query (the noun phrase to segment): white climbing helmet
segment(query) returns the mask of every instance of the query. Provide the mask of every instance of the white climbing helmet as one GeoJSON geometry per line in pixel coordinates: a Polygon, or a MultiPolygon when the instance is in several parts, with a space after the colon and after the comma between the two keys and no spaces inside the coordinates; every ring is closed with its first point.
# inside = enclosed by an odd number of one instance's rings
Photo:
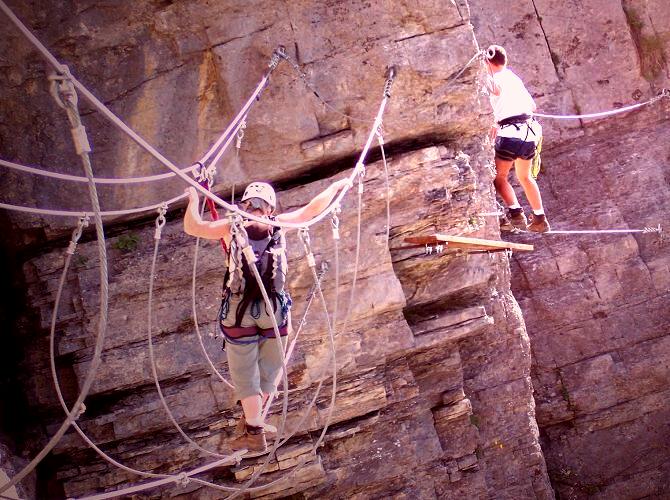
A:
{"type": "Polygon", "coordinates": [[[274,190],[270,184],[262,182],[253,182],[247,186],[242,197],[241,202],[251,198],[260,198],[269,204],[273,210],[276,208],[276,195],[274,190]]]}

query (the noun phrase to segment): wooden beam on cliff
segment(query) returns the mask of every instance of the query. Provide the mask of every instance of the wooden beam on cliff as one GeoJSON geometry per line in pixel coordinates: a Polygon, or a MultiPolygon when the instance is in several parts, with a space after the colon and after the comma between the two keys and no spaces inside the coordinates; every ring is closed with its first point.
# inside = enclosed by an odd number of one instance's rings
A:
{"type": "Polygon", "coordinates": [[[404,241],[413,245],[443,245],[448,249],[460,249],[468,251],[499,251],[503,250],[522,251],[534,251],[533,245],[507,242],[506,241],[492,240],[440,234],[434,235],[424,236],[406,237],[404,241]]]}

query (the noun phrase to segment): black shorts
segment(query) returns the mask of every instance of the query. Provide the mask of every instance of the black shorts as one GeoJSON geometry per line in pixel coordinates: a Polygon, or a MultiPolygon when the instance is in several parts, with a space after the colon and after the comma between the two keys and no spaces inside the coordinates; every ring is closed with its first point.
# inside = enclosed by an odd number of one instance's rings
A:
{"type": "Polygon", "coordinates": [[[533,158],[535,154],[536,144],[532,141],[528,142],[517,138],[502,137],[498,136],[495,141],[495,157],[504,160],[512,161],[518,158],[529,160],[533,158]]]}

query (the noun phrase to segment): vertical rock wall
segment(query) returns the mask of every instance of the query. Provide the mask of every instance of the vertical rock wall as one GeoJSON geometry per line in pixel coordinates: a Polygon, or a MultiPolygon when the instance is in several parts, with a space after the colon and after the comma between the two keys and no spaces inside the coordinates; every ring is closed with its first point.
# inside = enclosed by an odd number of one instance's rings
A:
{"type": "MultiPolygon", "coordinates": [[[[304,411],[307,418],[259,482],[290,478],[254,495],[359,498],[395,496],[420,497],[552,497],[538,439],[530,379],[530,351],[520,312],[509,290],[508,259],[503,255],[424,255],[423,250],[399,250],[405,235],[438,231],[496,238],[498,230],[478,214],[494,210],[488,151],[482,149],[483,113],[473,68],[456,81],[450,80],[477,51],[466,2],[407,2],[402,4],[261,2],[244,6],[195,2],[142,2],[117,8],[101,3],[68,2],[35,10],[14,6],[60,56],[71,61],[73,71],[119,114],[179,164],[187,164],[209,145],[256,82],[273,47],[282,42],[330,106],[315,100],[288,66],[280,67],[251,115],[240,155],[229,155],[217,188],[225,190],[257,177],[299,186],[280,191],[284,210],[303,204],[334,178],[347,174],[370,126],[359,117],[371,117],[379,101],[385,66],[395,64],[399,73],[383,126],[390,156],[391,241],[386,245],[385,184],[381,162],[368,164],[363,201],[362,243],[357,287],[347,329],[336,337],[338,376],[336,406],[324,446],[313,456],[308,453],[326,420],[330,405],[330,352],[323,311],[314,303],[290,368],[289,429],[294,429],[304,411]],[[308,406],[321,379],[326,382],[313,407],[308,406]]],[[[112,457],[141,471],[174,472],[203,463],[207,457],[187,445],[170,424],[157,397],[147,350],[148,274],[155,226],[149,222],[116,220],[108,226],[111,302],[104,360],[79,424],[112,457]]],[[[154,292],[153,331],[156,366],[167,403],[186,432],[206,449],[218,450],[232,433],[238,412],[231,395],[205,364],[193,327],[190,294],[194,241],[182,233],[179,210],[174,210],[163,233],[154,292]]],[[[27,423],[35,438],[24,443],[21,452],[32,456],[61,419],[48,371],[48,325],[63,258],[63,248],[57,242],[22,263],[28,307],[16,330],[24,350],[20,381],[31,406],[27,423]]],[[[6,100],[25,104],[26,114],[15,113],[9,121],[28,133],[39,116],[38,134],[22,134],[18,141],[3,143],[3,156],[77,174],[76,162],[44,87],[44,67],[17,36],[11,34],[3,43],[31,63],[11,66],[6,100]]],[[[90,363],[99,299],[95,242],[82,242],[68,278],[57,325],[57,367],[67,400],[73,399],[90,363]]],[[[69,433],[38,472],[41,493],[72,496],[121,487],[139,478],[106,464],[73,433],[69,433]]],[[[158,167],[84,105],[85,121],[92,135],[98,176],[135,176],[156,172],[158,167]]],[[[217,243],[202,244],[197,270],[196,303],[201,330],[214,331],[221,276],[221,255],[217,243]]],[[[11,174],[4,200],[79,209],[82,196],[57,183],[43,184],[11,174]]],[[[354,270],[355,198],[349,197],[343,207],[339,328],[348,303],[354,270]]],[[[181,183],[169,183],[101,192],[104,208],[135,205],[173,196],[181,183]]],[[[11,217],[19,246],[56,239],[69,230],[68,223],[37,217],[11,217]]],[[[296,236],[290,236],[291,289],[296,323],[303,313],[311,282],[296,236]]],[[[318,262],[331,264],[323,280],[328,304],[334,305],[334,255],[327,221],[311,231],[318,262]]],[[[205,478],[235,486],[251,475],[258,460],[208,473],[205,478]]],[[[218,499],[221,493],[192,483],[149,493],[218,499]]],[[[226,363],[218,341],[205,336],[206,350],[225,374],[226,363]]],[[[271,417],[276,423],[282,405],[275,403],[271,417]]]]}
{"type": "MultiPolygon", "coordinates": [[[[542,445],[553,487],[561,498],[665,498],[669,493],[670,418],[666,397],[670,387],[668,349],[670,299],[667,235],[639,234],[595,234],[516,238],[537,246],[532,254],[514,256],[511,285],[524,313],[533,352],[533,380],[542,445]]],[[[524,79],[543,113],[565,114],[601,111],[646,100],[670,85],[668,58],[670,47],[668,2],[607,1],[585,2],[532,1],[519,3],[501,13],[496,2],[471,1],[473,22],[480,44],[498,42],[509,48],[512,66],[524,79]]],[[[639,229],[660,224],[667,232],[670,192],[670,153],[667,142],[670,101],[666,99],[643,110],[605,120],[572,122],[541,121],[546,133],[543,157],[544,171],[538,180],[553,229],[639,229]]]]}
{"type": "MultiPolygon", "coordinates": [[[[331,388],[327,381],[305,423],[260,482],[289,476],[291,480],[252,495],[369,496],[552,498],[538,432],[554,487],[563,496],[639,497],[664,494],[667,483],[667,296],[669,268],[666,241],[647,236],[537,239],[535,254],[515,257],[511,274],[504,256],[425,255],[397,249],[405,235],[436,231],[496,238],[498,230],[479,214],[494,211],[488,151],[480,147],[488,111],[476,94],[475,69],[449,82],[476,50],[470,19],[480,44],[502,43],[543,111],[562,114],[608,109],[648,98],[668,82],[668,12],[664,2],[607,1],[583,3],[531,0],[500,9],[498,3],[479,0],[470,4],[423,1],[386,5],[351,2],[332,4],[257,2],[252,6],[202,2],[142,2],[124,6],[78,1],[12,6],[106,103],[178,164],[187,165],[211,143],[257,81],[273,47],[282,42],[330,107],[315,100],[287,65],[280,67],[252,113],[240,155],[229,154],[216,188],[225,191],[258,177],[280,182],[283,208],[296,207],[323,188],[335,172],[346,173],[369,128],[359,117],[371,115],[378,103],[385,65],[396,64],[399,75],[383,127],[391,156],[391,251],[384,243],[385,185],[380,163],[370,164],[365,182],[363,240],[358,286],[348,330],[337,337],[338,391],[332,429],[315,457],[308,453],[328,415],[331,388]],[[302,457],[312,457],[293,477],[286,475],[302,457]],[[539,406],[536,424],[533,386],[539,406]],[[521,310],[530,326],[526,336],[521,310]]],[[[206,458],[185,444],[170,425],[155,394],[146,346],[147,272],[153,244],[153,222],[118,220],[108,222],[112,300],[104,363],[80,424],[113,457],[142,470],[173,472],[202,463],[206,458]]],[[[669,152],[661,138],[667,136],[667,103],[627,117],[625,134],[618,119],[596,122],[543,122],[548,141],[541,184],[553,227],[638,227],[660,223],[667,212],[669,152]]],[[[232,431],[237,413],[229,392],[209,373],[193,331],[189,296],[193,241],[181,233],[178,210],[174,209],[164,233],[155,293],[154,338],[161,384],[178,421],[204,447],[217,450],[232,431]]],[[[12,249],[50,242],[52,246],[21,260],[28,307],[15,328],[22,353],[20,383],[30,402],[26,437],[17,444],[25,456],[32,456],[61,419],[47,371],[47,330],[63,253],[57,240],[72,228],[68,221],[13,215],[3,222],[13,233],[12,249]]],[[[0,42],[13,58],[2,75],[3,107],[1,157],[79,175],[63,120],[46,93],[44,66],[13,31],[0,42]]],[[[95,243],[83,243],[69,279],[58,325],[58,367],[67,398],[72,401],[90,360],[97,308],[95,243]]],[[[70,433],[40,470],[41,493],[75,495],[119,487],[137,478],[105,464],[70,433]]],[[[294,426],[330,367],[323,312],[313,305],[291,370],[290,429],[294,426]]],[[[159,172],[161,168],[83,104],[99,176],[133,176],[159,172]]],[[[5,174],[2,201],[80,210],[86,194],[68,185],[5,174]]],[[[222,259],[217,244],[202,245],[196,299],[202,330],[213,332],[222,259]]],[[[104,208],[136,206],[174,196],[182,184],[171,182],[101,192],[104,208]]],[[[344,206],[341,309],[348,300],[353,275],[354,198],[344,206]]],[[[299,318],[311,283],[294,234],[291,240],[292,289],[299,318]]],[[[326,223],[313,230],[318,262],[331,264],[324,281],[329,305],[333,303],[333,249],[326,223]]],[[[209,478],[235,485],[252,474],[253,461],[236,468],[217,470],[209,478]]],[[[213,499],[221,495],[192,483],[169,492],[213,499]]],[[[206,349],[225,373],[225,358],[214,339],[205,338],[206,349]]]]}

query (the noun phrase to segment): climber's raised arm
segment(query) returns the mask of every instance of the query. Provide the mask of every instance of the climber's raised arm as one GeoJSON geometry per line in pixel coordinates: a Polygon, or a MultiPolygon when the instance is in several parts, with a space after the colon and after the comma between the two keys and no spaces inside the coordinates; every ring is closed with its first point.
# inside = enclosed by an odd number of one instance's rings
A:
{"type": "Polygon", "coordinates": [[[199,210],[199,197],[195,187],[190,187],[185,190],[189,196],[189,200],[184,217],[184,231],[188,234],[196,237],[215,240],[223,238],[229,241],[230,237],[230,225],[227,220],[211,221],[204,221],[201,216],[199,210]]]}
{"type": "Polygon", "coordinates": [[[277,216],[277,220],[281,222],[301,223],[309,220],[317,216],[324,211],[338,194],[341,189],[350,184],[349,178],[345,178],[333,183],[327,188],[316,196],[306,205],[300,208],[277,216]]]}

